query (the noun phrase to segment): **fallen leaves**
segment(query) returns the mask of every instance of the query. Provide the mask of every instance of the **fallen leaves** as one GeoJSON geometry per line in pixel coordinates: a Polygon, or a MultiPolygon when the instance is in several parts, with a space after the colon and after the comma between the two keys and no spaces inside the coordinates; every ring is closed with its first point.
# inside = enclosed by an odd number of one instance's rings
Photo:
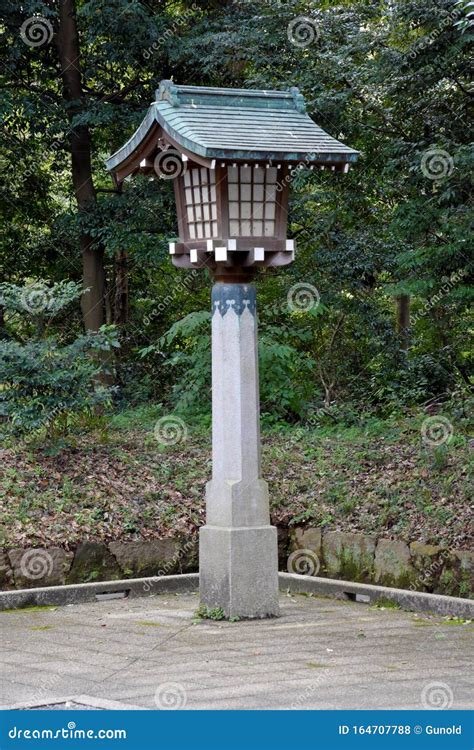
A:
{"type": "MultiPolygon", "coordinates": [[[[111,433],[106,444],[101,444],[94,433],[75,438],[75,444],[53,452],[0,449],[0,511],[2,537],[8,546],[50,545],[72,546],[85,539],[106,542],[193,534],[205,519],[205,485],[210,473],[210,433],[190,432],[186,445],[172,445],[160,452],[150,443],[148,431],[136,429],[111,433]]],[[[270,487],[272,522],[279,525],[304,524],[365,533],[389,533],[406,540],[448,544],[456,539],[456,546],[466,546],[470,536],[471,511],[467,502],[468,490],[467,448],[461,445],[451,446],[447,465],[440,471],[434,470],[416,432],[407,430],[401,437],[392,436],[381,442],[379,435],[346,436],[340,431],[331,436],[308,432],[294,441],[287,430],[265,434],[263,440],[263,474],[270,487]]]]}

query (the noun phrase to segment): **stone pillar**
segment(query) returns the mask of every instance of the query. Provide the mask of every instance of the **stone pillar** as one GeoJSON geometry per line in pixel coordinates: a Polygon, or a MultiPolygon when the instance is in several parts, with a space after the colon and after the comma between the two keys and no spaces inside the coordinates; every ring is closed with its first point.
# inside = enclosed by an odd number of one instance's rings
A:
{"type": "Polygon", "coordinates": [[[270,525],[269,504],[267,484],[261,477],[260,454],[258,359],[257,350],[256,291],[254,285],[242,283],[215,283],[212,292],[212,387],[213,473],[206,492],[206,525],[200,529],[200,602],[210,608],[221,607],[228,617],[262,617],[279,615],[277,529],[270,525]]]}

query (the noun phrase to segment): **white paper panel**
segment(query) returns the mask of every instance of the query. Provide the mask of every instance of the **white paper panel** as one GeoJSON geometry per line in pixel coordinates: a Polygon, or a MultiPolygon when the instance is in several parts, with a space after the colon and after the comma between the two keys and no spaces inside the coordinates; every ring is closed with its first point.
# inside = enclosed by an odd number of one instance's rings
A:
{"type": "Polygon", "coordinates": [[[277,177],[277,169],[273,167],[269,167],[266,171],[267,175],[267,179],[266,180],[267,184],[270,183],[276,183],[277,177]]]}
{"type": "Polygon", "coordinates": [[[265,206],[265,218],[268,219],[274,219],[275,215],[275,203],[266,203],[265,206]]]}
{"type": "Polygon", "coordinates": [[[273,236],[274,234],[274,222],[272,221],[265,221],[264,226],[264,232],[265,236],[273,236]]]}
{"type": "Polygon", "coordinates": [[[237,171],[238,171],[236,167],[228,167],[227,175],[228,181],[229,182],[234,182],[234,183],[238,182],[238,176],[237,171]]]}
{"type": "Polygon", "coordinates": [[[270,186],[266,188],[266,200],[269,201],[275,201],[276,194],[276,190],[275,186],[270,186]]]}
{"type": "Polygon", "coordinates": [[[251,207],[251,203],[242,203],[241,206],[241,218],[247,219],[251,218],[252,214],[251,207]]]}
{"type": "Polygon", "coordinates": [[[240,179],[241,183],[249,183],[251,182],[252,170],[250,167],[240,167],[240,179]]]}
{"type": "Polygon", "coordinates": [[[244,201],[250,201],[251,199],[251,185],[249,184],[241,184],[240,188],[241,190],[241,200],[244,201]]]}

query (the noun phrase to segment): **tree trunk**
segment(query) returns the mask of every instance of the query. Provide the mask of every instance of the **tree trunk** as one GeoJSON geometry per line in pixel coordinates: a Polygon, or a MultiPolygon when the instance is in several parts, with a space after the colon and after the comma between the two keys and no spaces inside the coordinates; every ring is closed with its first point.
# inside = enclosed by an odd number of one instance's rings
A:
{"type": "Polygon", "coordinates": [[[410,327],[410,296],[407,294],[403,294],[396,297],[397,305],[397,330],[400,340],[401,347],[404,351],[408,351],[410,343],[410,337],[409,333],[410,327]]]}
{"type": "MultiPolygon", "coordinates": [[[[59,30],[56,39],[63,80],[63,94],[70,123],[81,110],[83,95],[80,65],[80,46],[75,11],[75,0],[62,0],[59,4],[59,30]]],[[[82,297],[81,302],[85,331],[97,331],[104,322],[104,249],[93,245],[93,239],[84,231],[79,238],[83,261],[83,284],[86,291],[82,297]]],[[[70,141],[73,185],[79,212],[86,213],[96,206],[96,195],[92,178],[91,151],[91,139],[88,127],[83,125],[77,125],[70,131],[70,141]]]]}
{"type": "Polygon", "coordinates": [[[113,319],[115,324],[119,325],[127,323],[128,317],[128,256],[127,251],[123,250],[117,254],[115,264],[115,288],[114,311],[113,319]]]}

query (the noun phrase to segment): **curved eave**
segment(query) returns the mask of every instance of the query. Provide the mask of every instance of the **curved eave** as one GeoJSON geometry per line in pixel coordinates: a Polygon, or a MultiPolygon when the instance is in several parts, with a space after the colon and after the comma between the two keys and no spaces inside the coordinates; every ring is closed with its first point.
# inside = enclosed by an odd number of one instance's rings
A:
{"type": "Polygon", "coordinates": [[[306,150],[291,152],[276,149],[272,150],[209,148],[203,144],[185,136],[170,125],[155,102],[150,107],[142,123],[128,141],[116,152],[105,161],[107,169],[114,172],[120,170],[122,178],[136,169],[137,161],[148,157],[156,148],[156,141],[153,136],[155,131],[159,128],[187,152],[201,158],[222,160],[271,161],[290,163],[329,164],[354,163],[357,159],[360,153],[352,149],[333,151],[329,149],[318,151],[312,151],[306,150]],[[127,170],[127,162],[131,168],[127,170]]]}
{"type": "Polygon", "coordinates": [[[155,109],[153,104],[149,109],[144,119],[138,128],[128,141],[117,151],[105,160],[106,166],[109,171],[114,171],[127,161],[132,157],[137,156],[144,142],[146,141],[152,130],[158,123],[155,113],[155,109]]]}

